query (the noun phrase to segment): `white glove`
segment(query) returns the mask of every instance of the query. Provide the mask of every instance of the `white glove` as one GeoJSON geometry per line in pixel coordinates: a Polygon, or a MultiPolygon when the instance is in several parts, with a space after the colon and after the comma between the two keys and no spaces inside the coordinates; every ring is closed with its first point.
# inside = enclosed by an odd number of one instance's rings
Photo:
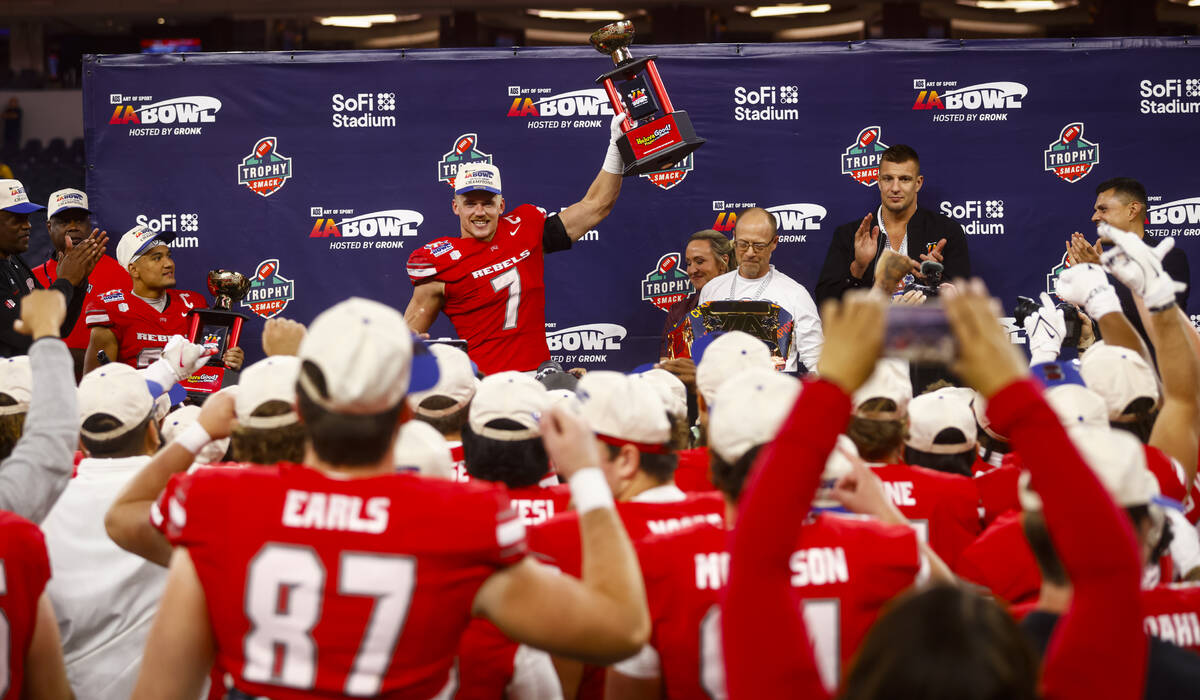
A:
{"type": "Polygon", "coordinates": [[[610,123],[610,142],[602,168],[603,171],[617,175],[623,175],[624,171],[624,162],[617,145],[618,139],[624,133],[621,127],[621,123],[626,117],[625,112],[617,112],[613,117],[610,123]]]}
{"type": "Polygon", "coordinates": [[[153,381],[166,389],[194,374],[216,351],[215,347],[209,348],[199,344],[188,343],[181,335],[173,335],[166,344],[160,357],[142,371],[145,378],[153,381]]]}
{"type": "Polygon", "coordinates": [[[1045,362],[1051,362],[1057,359],[1061,349],[1061,345],[1066,333],[1064,314],[1062,310],[1057,308],[1047,293],[1042,292],[1040,296],[1042,307],[1025,318],[1024,327],[1031,352],[1031,366],[1045,362]]]}
{"type": "Polygon", "coordinates": [[[1150,311],[1160,311],[1169,307],[1176,302],[1175,292],[1186,289],[1186,283],[1174,281],[1163,270],[1161,261],[1174,246],[1174,238],[1165,238],[1156,246],[1152,248],[1136,235],[1116,228],[1102,221],[1097,228],[1099,235],[1112,241],[1114,246],[1100,256],[1103,267],[1135,294],[1141,297],[1150,311]]]}
{"type": "Polygon", "coordinates": [[[1097,321],[1108,313],[1121,312],[1121,306],[1114,287],[1109,282],[1103,268],[1093,263],[1082,263],[1071,266],[1058,275],[1055,281],[1055,292],[1063,300],[1082,307],[1088,316],[1097,321]]]}

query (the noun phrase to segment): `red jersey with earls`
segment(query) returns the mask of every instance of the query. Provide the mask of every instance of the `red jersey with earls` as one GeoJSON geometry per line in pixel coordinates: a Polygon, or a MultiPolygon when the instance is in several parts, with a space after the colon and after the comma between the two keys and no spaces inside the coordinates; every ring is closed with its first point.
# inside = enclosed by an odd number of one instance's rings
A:
{"type": "MultiPolygon", "coordinates": [[[[128,271],[122,268],[115,259],[107,255],[102,255],[88,277],[87,288],[83,309],[86,309],[99,302],[101,294],[107,290],[122,289],[128,290],[131,283],[128,271]]],[[[70,334],[63,338],[66,345],[73,349],[87,349],[90,339],[90,329],[85,321],[82,319],[77,321],[70,334]]],[[[49,288],[58,277],[56,260],[50,260],[31,269],[44,288],[49,288]]]]}
{"type": "Polygon", "coordinates": [[[434,280],[445,283],[444,310],[461,338],[466,339],[468,355],[486,375],[506,370],[531,371],[550,358],[545,333],[544,253],[567,248],[570,244],[557,217],[548,218],[542,210],[532,205],[522,205],[501,218],[491,242],[469,238],[440,238],[417,249],[409,256],[407,271],[414,286],[434,280]]]}
{"type": "Polygon", "coordinates": [[[84,319],[89,328],[103,327],[110,328],[116,336],[119,348],[118,357],[109,359],[141,369],[155,361],[172,335],[178,334],[186,337],[190,323],[187,315],[194,309],[207,307],[208,303],[204,296],[194,291],[165,290],[167,301],[165,308],[160,312],[127,289],[115,289],[99,294],[99,300],[85,308],[84,319]]]}
{"type": "Polygon", "coordinates": [[[36,525],[22,517],[6,511],[0,511],[0,619],[4,624],[0,631],[0,662],[7,664],[0,681],[0,698],[14,698],[22,696],[25,662],[36,624],[39,599],[51,575],[51,570],[43,535],[36,525]]]}
{"type": "Polygon", "coordinates": [[[971,478],[906,464],[889,464],[880,466],[872,465],[872,470],[883,481],[885,489],[892,501],[917,530],[923,541],[927,542],[946,563],[953,568],[959,555],[982,531],[979,493],[971,478]]]}
{"type": "Polygon", "coordinates": [[[245,694],[281,700],[299,700],[315,697],[371,696],[392,700],[443,697],[452,694],[456,651],[479,587],[495,572],[518,562],[526,554],[525,526],[513,512],[504,489],[481,484],[461,485],[404,473],[357,479],[333,479],[303,465],[285,464],[244,469],[206,468],[172,477],[164,495],[168,538],[174,546],[187,547],[205,594],[216,644],[216,664],[232,676],[234,686],[245,694]]]}

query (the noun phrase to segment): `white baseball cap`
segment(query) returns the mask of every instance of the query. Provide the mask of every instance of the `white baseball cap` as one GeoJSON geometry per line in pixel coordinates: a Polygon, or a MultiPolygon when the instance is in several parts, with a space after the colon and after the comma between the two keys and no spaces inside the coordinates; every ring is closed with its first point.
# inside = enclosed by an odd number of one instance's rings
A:
{"type": "Polygon", "coordinates": [[[0,393],[8,395],[16,401],[16,405],[0,406],[0,415],[7,415],[25,413],[28,409],[32,394],[32,372],[28,356],[23,355],[0,359],[0,393]]]}
{"type": "Polygon", "coordinates": [[[177,237],[174,232],[163,231],[155,232],[142,225],[136,225],[125,233],[118,244],[116,254],[117,261],[124,269],[156,245],[166,245],[177,237]]]}
{"type": "Polygon", "coordinates": [[[987,402],[984,396],[976,391],[971,402],[977,425],[988,435],[997,440],[1008,442],[1008,438],[998,433],[993,426],[987,414],[987,402]]]}
{"type": "MultiPolygon", "coordinates": [[[[1124,431],[1084,426],[1067,432],[1083,459],[1090,467],[1118,505],[1123,508],[1153,503],[1160,493],[1157,481],[1147,466],[1144,446],[1132,435],[1124,431]]],[[[1019,497],[1023,509],[1033,511],[1041,510],[1042,502],[1035,490],[1037,484],[1031,483],[1029,472],[1023,472],[1019,480],[1019,497]]]]}
{"type": "Polygon", "coordinates": [[[801,392],[801,382],[795,378],[767,368],[751,368],[738,373],[726,380],[717,391],[710,407],[708,432],[710,449],[731,465],[754,447],[768,443],[774,439],[801,392]]]}
{"type": "Polygon", "coordinates": [[[80,190],[71,188],[65,188],[54,192],[50,196],[47,208],[47,217],[51,218],[67,210],[76,209],[91,213],[88,207],[88,199],[86,193],[80,190]]]}
{"type": "Polygon", "coordinates": [[[414,412],[422,416],[433,417],[445,416],[457,411],[474,397],[478,383],[475,374],[476,368],[465,352],[450,345],[435,343],[428,346],[437,363],[439,372],[437,384],[427,391],[409,392],[408,401],[414,412]],[[454,401],[454,405],[441,409],[420,408],[420,402],[434,396],[442,396],[454,401]]]}
{"type": "Polygon", "coordinates": [[[584,419],[600,440],[613,445],[632,444],[642,452],[661,453],[667,450],[666,446],[671,436],[666,410],[657,391],[650,383],[618,372],[608,371],[594,371],[586,373],[579,383],[575,392],[582,406],[584,419]]]}
{"type": "Polygon", "coordinates": [[[8,211],[21,214],[28,214],[45,208],[31,202],[24,186],[20,181],[13,179],[0,179],[0,210],[8,211]]]}
{"type": "Polygon", "coordinates": [[[852,400],[856,413],[861,405],[867,401],[878,398],[891,400],[898,406],[893,416],[878,412],[869,417],[883,419],[899,418],[905,415],[909,403],[913,397],[913,393],[910,375],[909,364],[906,360],[895,358],[883,358],[878,361],[872,374],[862,386],[853,395],[852,400]]]}
{"type": "Polygon", "coordinates": [[[114,362],[95,368],[83,377],[78,387],[79,416],[81,423],[94,415],[101,414],[111,415],[120,422],[120,427],[102,432],[94,432],[81,428],[81,435],[96,440],[107,440],[121,435],[145,421],[154,409],[155,403],[142,374],[128,365],[114,362]]]}
{"type": "Polygon", "coordinates": [[[453,479],[453,461],[449,446],[439,432],[428,424],[420,421],[408,421],[402,425],[393,447],[393,461],[397,471],[412,471],[428,477],[446,480],[453,479]]]}
{"type": "Polygon", "coordinates": [[[1062,384],[1046,388],[1044,395],[1047,402],[1057,415],[1065,428],[1089,427],[1105,429],[1109,428],[1108,408],[1102,396],[1082,385],[1074,384],[1062,384]]]}
{"type": "Polygon", "coordinates": [[[501,195],[501,180],[499,170],[494,164],[477,162],[475,163],[466,163],[459,166],[454,182],[455,194],[463,194],[476,190],[482,190],[501,195]]]}
{"type": "Polygon", "coordinates": [[[818,489],[814,495],[813,506],[817,508],[832,509],[842,508],[841,504],[832,495],[834,487],[839,479],[850,474],[853,468],[852,460],[842,452],[847,452],[855,457],[860,456],[856,446],[850,437],[844,434],[838,434],[834,447],[827,459],[818,489]]]}
{"type": "Polygon", "coordinates": [[[678,420],[686,420],[688,411],[686,395],[686,388],[682,381],[675,375],[662,368],[654,368],[638,374],[630,375],[649,383],[658,394],[669,415],[678,420]]]}
{"type": "Polygon", "coordinates": [[[915,397],[909,404],[909,428],[906,446],[920,451],[935,454],[956,454],[973,449],[977,438],[977,428],[971,402],[973,395],[972,390],[948,387],[915,397]],[[964,440],[953,443],[935,443],[936,436],[946,429],[957,429],[963,434],[964,440]]]}
{"type": "Polygon", "coordinates": [[[542,415],[551,405],[551,399],[543,385],[531,376],[522,372],[506,371],[486,376],[479,384],[471,403],[468,418],[470,430],[477,435],[491,439],[503,441],[516,441],[540,437],[541,431],[539,422],[542,415]],[[520,424],[523,428],[510,430],[486,426],[489,422],[498,419],[508,419],[520,424]]]}
{"type": "Polygon", "coordinates": [[[329,308],[314,319],[301,343],[298,355],[302,362],[311,362],[319,369],[324,381],[324,390],[319,390],[309,373],[300,370],[298,384],[314,402],[331,412],[356,415],[377,414],[395,407],[409,390],[424,390],[436,384],[438,376],[437,363],[423,343],[415,342],[403,317],[397,310],[378,302],[353,296],[329,308]]]}
{"type": "MultiPolygon", "coordinates": [[[[200,406],[189,405],[183,406],[168,414],[163,421],[161,430],[164,444],[172,442],[188,427],[197,421],[201,411],[200,406]]],[[[222,460],[228,449],[231,438],[226,437],[214,440],[203,447],[195,457],[194,462],[204,464],[209,464],[222,460]]]]}
{"type": "Polygon", "coordinates": [[[1086,350],[1081,358],[1079,371],[1088,387],[1103,397],[1108,407],[1108,414],[1110,421],[1119,418],[1130,403],[1139,398],[1151,398],[1157,408],[1160,396],[1157,377],[1153,368],[1135,351],[1098,341],[1086,350]]]}
{"type": "Polygon", "coordinates": [[[716,335],[702,336],[693,343],[692,352],[696,362],[696,387],[706,403],[710,403],[725,380],[743,370],[758,367],[774,369],[775,365],[769,349],[761,340],[741,331],[732,331],[716,335]]]}
{"type": "Polygon", "coordinates": [[[241,372],[235,398],[235,409],[238,425],[255,429],[268,429],[294,424],[299,420],[295,410],[295,389],[300,370],[301,362],[297,356],[278,355],[265,358],[248,366],[241,372]],[[252,416],[253,412],[269,401],[282,401],[294,407],[288,413],[271,416],[252,416]]]}

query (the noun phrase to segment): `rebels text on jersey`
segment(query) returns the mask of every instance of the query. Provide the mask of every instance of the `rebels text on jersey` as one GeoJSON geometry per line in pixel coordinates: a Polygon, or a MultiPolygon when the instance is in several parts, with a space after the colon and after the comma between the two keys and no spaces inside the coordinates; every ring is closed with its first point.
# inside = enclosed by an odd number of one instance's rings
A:
{"type": "Polygon", "coordinates": [[[36,525],[18,515],[0,510],[0,615],[6,624],[0,631],[0,653],[7,655],[1,662],[6,664],[6,678],[0,678],[0,682],[7,681],[6,685],[0,688],[0,697],[21,697],[26,656],[32,639],[37,617],[38,602],[50,577],[51,571],[43,535],[36,525]]]}
{"type": "Polygon", "coordinates": [[[116,289],[100,294],[99,301],[88,306],[83,314],[88,328],[109,327],[116,336],[119,348],[118,357],[110,359],[124,363],[139,369],[148,366],[160,356],[163,347],[173,334],[186,335],[189,328],[188,314],[194,309],[208,307],[208,301],[195,291],[165,290],[167,301],[162,313],[127,290],[116,289]]]}
{"type": "Polygon", "coordinates": [[[415,250],[408,260],[407,271],[414,286],[433,280],[445,283],[444,310],[460,337],[467,341],[469,356],[486,375],[507,370],[527,371],[535,369],[550,357],[545,334],[544,252],[552,252],[545,234],[552,228],[562,228],[556,217],[547,218],[544,212],[532,205],[522,205],[499,220],[497,230],[490,242],[469,238],[440,238],[415,250]]]}
{"type": "Polygon", "coordinates": [[[270,467],[201,469],[193,474],[173,476],[164,495],[168,538],[174,546],[187,546],[206,596],[217,648],[216,665],[230,672],[240,692],[282,700],[350,695],[398,699],[439,697],[451,687],[455,652],[479,587],[496,571],[519,561],[525,554],[524,524],[511,511],[505,490],[481,484],[461,485],[405,473],[338,481],[301,465],[282,464],[270,467]]]}

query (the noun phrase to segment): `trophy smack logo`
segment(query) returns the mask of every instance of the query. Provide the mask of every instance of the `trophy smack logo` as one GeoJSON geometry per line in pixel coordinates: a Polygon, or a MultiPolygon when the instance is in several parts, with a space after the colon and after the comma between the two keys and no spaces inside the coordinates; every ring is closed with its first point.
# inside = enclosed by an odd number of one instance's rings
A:
{"type": "Polygon", "coordinates": [[[476,148],[479,139],[477,133],[467,133],[459,136],[455,141],[453,148],[448,152],[444,154],[438,164],[438,180],[446,183],[452,187],[459,167],[464,164],[480,163],[493,164],[492,155],[476,148]]]}
{"type": "Polygon", "coordinates": [[[645,178],[658,187],[664,190],[669,190],[683,180],[694,168],[694,153],[690,153],[681,161],[665,169],[643,174],[639,177],[645,178]]]}
{"type": "Polygon", "coordinates": [[[294,298],[294,281],[279,274],[279,259],[268,259],[259,263],[247,294],[240,302],[240,306],[247,308],[266,320],[280,314],[294,298]]]}
{"type": "Polygon", "coordinates": [[[1046,277],[1046,291],[1056,302],[1061,300],[1057,297],[1055,289],[1055,282],[1059,275],[1065,270],[1070,267],[1070,262],[1068,258],[1068,253],[1064,252],[1059,263],[1051,268],[1046,277]]]}
{"type": "Polygon", "coordinates": [[[508,86],[507,95],[511,100],[506,117],[527,120],[527,128],[556,128],[606,127],[614,112],[604,89],[592,88],[556,93],[553,88],[508,86]]]}
{"type": "Polygon", "coordinates": [[[1021,101],[1028,94],[1028,89],[1024,84],[1008,81],[996,81],[959,87],[957,81],[937,81],[922,79],[914,79],[913,88],[918,94],[912,106],[912,110],[931,110],[933,122],[1007,121],[1008,110],[1020,109],[1023,105],[1021,101]]]}
{"type": "Polygon", "coordinates": [[[266,197],[278,191],[292,176],[292,159],[277,152],[277,138],[270,136],[259,140],[248,155],[242,160],[238,167],[238,182],[261,196],[266,197]]]}
{"type": "Polygon", "coordinates": [[[1044,170],[1055,173],[1061,179],[1069,183],[1074,183],[1088,175],[1100,160],[1100,146],[1083,138],[1084,122],[1074,122],[1063,127],[1058,139],[1050,143],[1044,153],[1044,170]]]}
{"type": "Polygon", "coordinates": [[[881,140],[881,127],[876,125],[866,127],[860,131],[855,142],[844,151],[841,157],[841,173],[850,177],[855,181],[868,187],[874,186],[878,181],[880,156],[889,146],[881,140]]]}
{"type": "Polygon", "coordinates": [[[109,100],[114,109],[109,121],[110,125],[129,126],[129,136],[192,135],[203,134],[203,124],[215,123],[217,114],[223,105],[219,99],[209,96],[189,96],[157,101],[151,96],[125,95],[111,92],[109,100]]]}
{"type": "Polygon", "coordinates": [[[667,311],[670,306],[688,296],[693,290],[690,278],[681,265],[681,255],[677,252],[662,255],[655,268],[641,282],[642,301],[648,301],[661,310],[667,311]]]}

